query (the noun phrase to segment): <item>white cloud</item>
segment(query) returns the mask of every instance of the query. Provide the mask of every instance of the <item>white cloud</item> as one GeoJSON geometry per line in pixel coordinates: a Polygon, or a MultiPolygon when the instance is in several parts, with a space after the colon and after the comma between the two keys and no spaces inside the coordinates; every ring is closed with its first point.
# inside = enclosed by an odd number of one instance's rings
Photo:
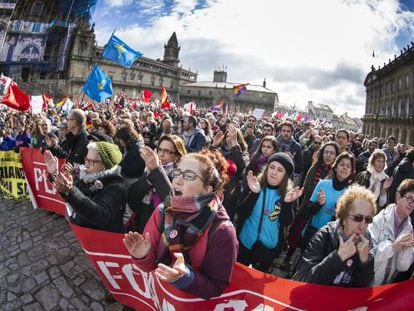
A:
{"type": "MultiPolygon", "coordinates": [[[[207,0],[208,7],[200,10],[194,10],[197,0],[180,0],[175,2],[170,16],[155,16],[149,28],[135,25],[116,31],[129,43],[149,57],[162,58],[164,46],[172,32],[176,31],[181,50],[181,64],[199,72],[199,80],[211,80],[213,69],[224,64],[228,66],[229,81],[261,84],[266,77],[268,87],[276,91],[281,102],[305,106],[308,100],[330,104],[339,114],[345,111],[359,115],[364,114],[365,92],[363,81],[373,63],[377,67],[402,48],[395,45],[395,38],[402,29],[413,31],[414,17],[412,12],[401,12],[397,0],[326,0],[296,1],[263,0],[254,2],[248,0],[229,1],[223,0],[207,0]],[[376,57],[372,58],[373,49],[376,57]]],[[[100,44],[105,43],[99,40],[110,34],[101,33],[96,35],[100,44]]]]}
{"type": "Polygon", "coordinates": [[[105,3],[109,5],[109,7],[120,7],[132,4],[133,2],[133,0],[105,0],[105,3]]]}

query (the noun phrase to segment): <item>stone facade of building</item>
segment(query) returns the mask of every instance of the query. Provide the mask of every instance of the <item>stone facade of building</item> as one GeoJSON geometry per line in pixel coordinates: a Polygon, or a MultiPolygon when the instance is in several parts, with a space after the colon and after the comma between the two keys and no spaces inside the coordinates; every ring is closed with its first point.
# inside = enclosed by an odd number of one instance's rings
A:
{"type": "Polygon", "coordinates": [[[215,70],[213,76],[213,81],[202,81],[183,85],[182,90],[180,95],[181,103],[194,101],[198,109],[199,108],[209,108],[223,101],[228,108],[229,112],[247,112],[252,111],[257,108],[264,109],[271,114],[274,110],[275,104],[278,104],[278,97],[277,93],[265,87],[267,86],[265,80],[262,85],[255,85],[251,84],[247,85],[246,90],[236,97],[233,90],[233,86],[237,85],[242,83],[237,83],[227,82],[227,72],[223,70],[215,70]]]}
{"type": "MultiPolygon", "coordinates": [[[[90,25],[90,13],[78,7],[69,11],[65,6],[65,0],[58,1],[54,0],[40,1],[19,0],[14,9],[0,7],[0,36],[2,44],[0,55],[0,69],[3,73],[12,77],[27,93],[35,95],[47,93],[54,97],[70,95],[78,99],[82,94],[81,89],[93,65],[97,63],[112,80],[114,95],[122,91],[132,97],[138,96],[141,91],[145,89],[152,91],[154,97],[159,97],[162,85],[166,88],[172,102],[178,101],[182,85],[197,82],[197,74],[179,66],[179,52],[181,48],[178,44],[177,37],[174,32],[164,47],[164,56],[162,60],[143,57],[137,60],[131,68],[125,68],[117,64],[102,58],[103,47],[96,45],[94,25],[90,25]]],[[[88,1],[74,1],[87,6],[97,1],[91,0],[88,5],[88,1]]]]}
{"type": "Polygon", "coordinates": [[[395,136],[398,142],[407,144],[414,145],[414,108],[413,104],[414,98],[414,45],[412,42],[410,46],[404,47],[399,56],[396,56],[381,68],[376,69],[372,67],[365,80],[364,84],[366,88],[366,103],[363,128],[363,132],[373,137],[387,137],[391,135],[395,136]]]}

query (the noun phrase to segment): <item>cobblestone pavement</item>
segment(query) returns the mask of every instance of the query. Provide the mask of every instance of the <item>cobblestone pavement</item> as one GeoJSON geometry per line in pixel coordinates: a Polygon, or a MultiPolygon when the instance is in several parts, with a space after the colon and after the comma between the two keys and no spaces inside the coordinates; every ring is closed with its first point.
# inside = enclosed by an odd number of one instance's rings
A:
{"type": "Polygon", "coordinates": [[[102,310],[117,311],[122,309],[121,305],[117,303],[108,304],[104,300],[104,287],[101,283],[93,267],[82,250],[76,238],[70,229],[64,217],[42,210],[34,210],[29,200],[16,201],[4,198],[0,192],[0,310],[102,310]]]}

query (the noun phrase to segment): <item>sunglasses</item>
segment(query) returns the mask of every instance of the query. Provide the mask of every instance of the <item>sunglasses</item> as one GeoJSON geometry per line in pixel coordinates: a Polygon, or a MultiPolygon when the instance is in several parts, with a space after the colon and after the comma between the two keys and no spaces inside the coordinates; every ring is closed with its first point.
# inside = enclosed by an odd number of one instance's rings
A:
{"type": "Polygon", "coordinates": [[[373,217],[371,216],[364,216],[359,214],[357,215],[349,215],[351,214],[347,215],[355,222],[360,223],[365,220],[365,223],[368,224],[372,223],[373,221],[373,217]]]}
{"type": "Polygon", "coordinates": [[[194,171],[190,170],[181,171],[180,169],[176,168],[171,173],[173,178],[177,178],[182,175],[184,180],[190,181],[194,181],[197,177],[201,179],[204,183],[205,182],[204,178],[203,178],[196,173],[194,171]]]}

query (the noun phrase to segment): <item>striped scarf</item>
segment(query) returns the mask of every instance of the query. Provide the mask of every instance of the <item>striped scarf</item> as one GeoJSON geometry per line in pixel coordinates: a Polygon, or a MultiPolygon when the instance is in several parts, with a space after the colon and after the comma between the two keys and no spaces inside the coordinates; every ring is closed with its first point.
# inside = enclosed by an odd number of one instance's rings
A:
{"type": "Polygon", "coordinates": [[[213,192],[208,194],[191,197],[175,196],[167,198],[164,203],[164,208],[161,212],[164,217],[164,226],[161,238],[157,248],[157,261],[169,265],[174,257],[172,253],[179,252],[183,252],[184,256],[187,257],[187,251],[196,243],[198,239],[211,224],[216,216],[219,200],[213,192]]]}

